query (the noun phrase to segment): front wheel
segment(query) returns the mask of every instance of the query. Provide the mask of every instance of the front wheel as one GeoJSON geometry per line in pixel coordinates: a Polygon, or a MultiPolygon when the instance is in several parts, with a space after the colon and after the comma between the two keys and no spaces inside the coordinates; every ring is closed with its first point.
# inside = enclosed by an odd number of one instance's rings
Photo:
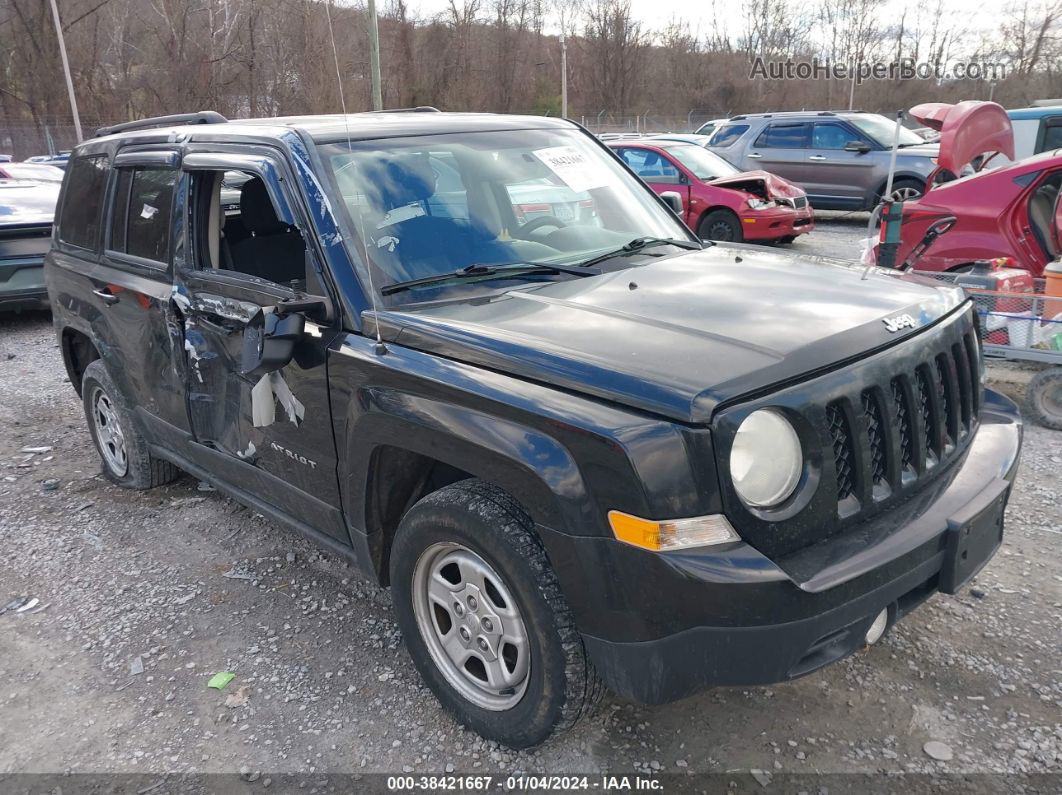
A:
{"type": "Polygon", "coordinates": [[[698,226],[698,237],[703,240],[710,240],[722,242],[743,242],[743,233],[737,217],[731,212],[727,210],[713,210],[703,217],[698,226]]]}
{"type": "Polygon", "coordinates": [[[528,515],[507,493],[483,481],[469,480],[450,485],[422,499],[403,517],[391,550],[390,575],[398,621],[415,667],[441,703],[463,724],[483,736],[517,749],[537,745],[555,732],[568,729],[591,710],[601,691],[600,681],[589,662],[570,611],[528,515]]]}
{"type": "MultiPolygon", "coordinates": [[[[924,191],[924,184],[914,179],[906,178],[895,181],[891,187],[891,191],[888,198],[893,201],[913,201],[921,197],[924,191]]],[[[877,203],[885,199],[884,195],[879,195],[877,203]]]]}

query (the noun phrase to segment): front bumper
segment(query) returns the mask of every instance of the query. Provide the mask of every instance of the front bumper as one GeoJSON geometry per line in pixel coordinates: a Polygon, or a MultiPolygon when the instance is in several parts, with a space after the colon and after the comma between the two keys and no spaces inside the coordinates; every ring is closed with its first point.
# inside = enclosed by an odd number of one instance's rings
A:
{"type": "MultiPolygon", "coordinates": [[[[791,680],[840,659],[861,647],[870,624],[882,609],[888,609],[891,623],[941,588],[942,575],[948,576],[950,530],[978,511],[1008,498],[1019,460],[1022,430],[1016,405],[998,393],[986,392],[980,426],[964,457],[952,470],[897,510],[875,520],[890,526],[887,533],[865,526],[775,562],[743,543],[665,554],[647,552],[607,539],[574,538],[546,531],[544,537],[594,665],[611,689],[621,697],[646,703],[665,703],[717,685],[752,685],[791,680]]],[[[995,546],[984,550],[979,565],[991,558],[995,546]]]]}
{"type": "Polygon", "coordinates": [[[772,210],[739,213],[739,218],[746,241],[761,240],[774,240],[786,237],[794,237],[812,231],[814,227],[814,213],[810,205],[798,210],[788,207],[782,207],[772,210]]]}

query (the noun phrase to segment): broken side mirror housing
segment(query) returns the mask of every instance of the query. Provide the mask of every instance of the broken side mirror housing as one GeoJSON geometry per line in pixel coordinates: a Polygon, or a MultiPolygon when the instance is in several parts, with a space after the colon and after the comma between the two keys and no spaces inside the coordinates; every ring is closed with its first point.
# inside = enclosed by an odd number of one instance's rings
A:
{"type": "Polygon", "coordinates": [[[854,152],[860,154],[865,154],[871,151],[870,145],[862,141],[853,140],[846,143],[844,147],[844,151],[854,152]]]}
{"type": "Polygon", "coordinates": [[[681,195],[677,192],[673,191],[665,191],[660,194],[660,197],[672,210],[674,212],[681,217],[683,213],[683,204],[681,195]]]}
{"type": "Polygon", "coordinates": [[[288,364],[293,358],[296,345],[304,333],[305,316],[297,311],[278,313],[276,307],[266,307],[245,327],[241,364],[241,375],[257,377],[279,370],[288,364]]]}

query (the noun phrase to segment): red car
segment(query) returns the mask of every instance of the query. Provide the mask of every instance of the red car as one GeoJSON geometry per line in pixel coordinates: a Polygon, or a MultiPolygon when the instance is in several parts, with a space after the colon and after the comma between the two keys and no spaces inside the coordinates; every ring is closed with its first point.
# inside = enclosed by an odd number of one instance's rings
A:
{"type": "Polygon", "coordinates": [[[631,169],[658,193],[675,192],[681,197],[684,222],[703,239],[738,242],[772,242],[789,243],[814,228],[814,214],[803,189],[766,171],[742,172],[717,155],[693,144],[674,142],[643,142],[618,140],[608,143],[631,169]]]}
{"type": "MultiPolygon", "coordinates": [[[[1040,277],[1046,264],[1060,255],[1060,244],[1055,231],[1054,218],[1062,180],[1062,155],[1056,150],[938,185],[929,179],[930,189],[918,200],[903,204],[900,245],[895,262],[903,263],[934,222],[953,215],[957,222],[919,257],[914,266],[920,270],[951,271],[967,270],[974,261],[1008,257],[1011,265],[1040,277]]],[[[1012,125],[1004,109],[995,103],[969,101],[951,105],[937,104],[916,106],[910,113],[941,133],[941,146],[937,167],[959,174],[973,160],[989,166],[991,157],[998,152],[1014,157],[1012,125]]]]}

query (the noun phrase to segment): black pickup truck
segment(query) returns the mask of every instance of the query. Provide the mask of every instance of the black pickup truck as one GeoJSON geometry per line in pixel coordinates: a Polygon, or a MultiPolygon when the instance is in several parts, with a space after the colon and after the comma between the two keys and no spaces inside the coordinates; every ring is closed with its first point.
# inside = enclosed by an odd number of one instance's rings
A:
{"type": "Polygon", "coordinates": [[[936,591],[955,593],[986,563],[1001,542],[1003,515],[1019,457],[1022,424],[1012,402],[985,387],[976,315],[960,291],[837,262],[699,240],[677,219],[671,197],[658,197],[587,131],[558,119],[417,111],[228,122],[212,111],[104,128],[72,153],[45,270],[58,337],[108,478],[131,488],[157,487],[183,470],[357,563],[367,576],[392,587],[397,617],[414,663],[443,705],[482,735],[518,748],[536,744],[588,713],[605,684],[621,697],[659,704],[716,685],[754,685],[800,677],[878,640],[894,622],[936,591]],[[235,184],[239,202],[221,197],[235,184]]]}

